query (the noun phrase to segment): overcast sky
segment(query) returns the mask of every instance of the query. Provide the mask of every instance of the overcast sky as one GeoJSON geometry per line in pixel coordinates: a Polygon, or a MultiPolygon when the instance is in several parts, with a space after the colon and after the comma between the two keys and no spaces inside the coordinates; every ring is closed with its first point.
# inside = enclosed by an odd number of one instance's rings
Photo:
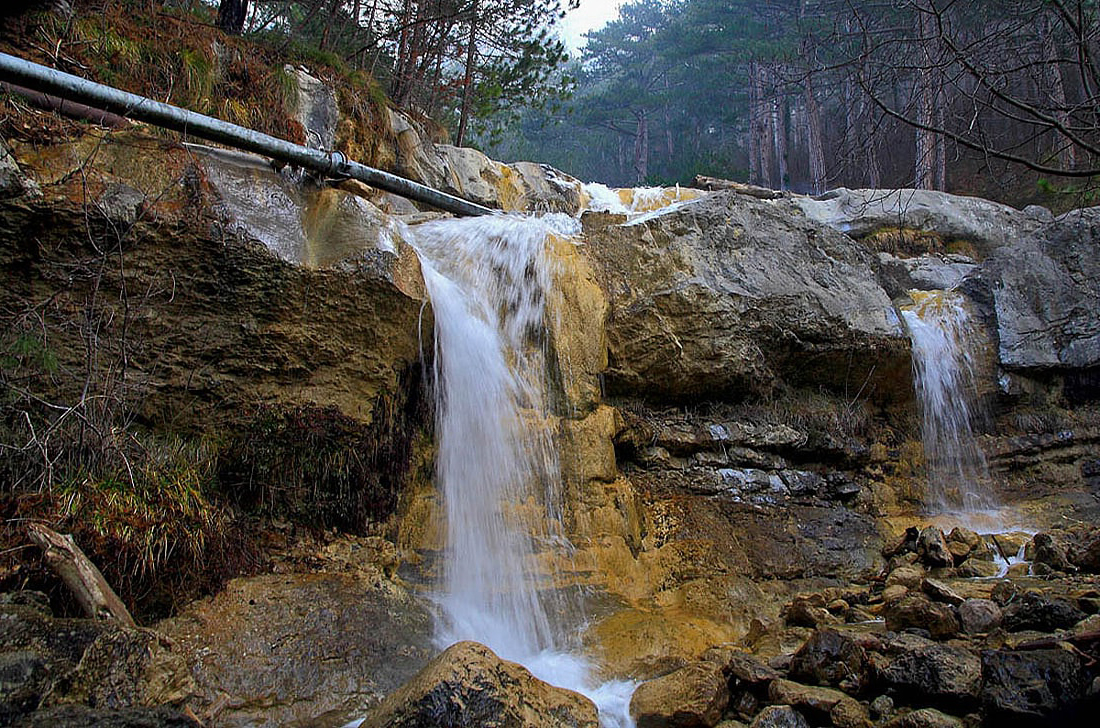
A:
{"type": "Polygon", "coordinates": [[[624,0],[581,0],[580,5],[577,9],[570,11],[559,26],[562,37],[571,52],[577,51],[585,42],[584,33],[600,28],[610,20],[617,16],[618,7],[623,4],[624,0]]]}

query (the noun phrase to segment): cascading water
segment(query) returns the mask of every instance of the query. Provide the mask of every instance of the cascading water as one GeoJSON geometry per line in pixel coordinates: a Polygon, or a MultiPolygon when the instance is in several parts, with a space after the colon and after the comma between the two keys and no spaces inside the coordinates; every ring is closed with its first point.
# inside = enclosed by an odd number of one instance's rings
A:
{"type": "Polygon", "coordinates": [[[566,548],[560,517],[560,479],[547,398],[546,331],[544,320],[553,277],[547,243],[550,234],[573,234],[579,225],[572,217],[554,215],[537,218],[501,215],[426,223],[414,229],[412,242],[419,253],[435,319],[435,389],[438,450],[436,476],[444,503],[447,536],[437,641],[441,647],[466,639],[484,643],[503,658],[519,662],[546,681],[588,694],[601,709],[601,721],[608,726],[629,726],[628,705],[631,683],[592,684],[585,661],[566,652],[571,642],[559,621],[550,618],[547,601],[553,590],[541,590],[534,563],[538,548],[566,548]]]}
{"type": "Polygon", "coordinates": [[[922,433],[928,481],[927,507],[934,512],[968,515],[991,511],[996,505],[991,489],[987,464],[973,431],[972,422],[978,412],[974,354],[969,346],[975,338],[965,300],[960,293],[948,291],[911,291],[912,305],[901,310],[911,336],[914,380],[922,417],[922,433]]]}

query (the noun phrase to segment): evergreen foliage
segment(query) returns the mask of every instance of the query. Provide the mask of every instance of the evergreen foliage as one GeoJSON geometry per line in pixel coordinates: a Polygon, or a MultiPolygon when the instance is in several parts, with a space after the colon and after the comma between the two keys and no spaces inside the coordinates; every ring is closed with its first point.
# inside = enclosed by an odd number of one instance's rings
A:
{"type": "Polygon", "coordinates": [[[620,17],[594,33],[569,71],[578,79],[574,97],[564,110],[528,110],[505,138],[486,140],[491,154],[507,159],[526,157],[553,164],[580,178],[617,185],[686,182],[699,173],[813,194],[834,187],[922,187],[976,193],[1017,202],[1040,201],[1069,186],[1056,180],[1074,179],[1072,190],[1088,190],[1100,167],[1100,120],[1096,115],[1100,74],[1095,62],[1100,31],[1096,4],[1087,0],[992,0],[976,3],[927,0],[637,0],[620,8],[620,17]]]}

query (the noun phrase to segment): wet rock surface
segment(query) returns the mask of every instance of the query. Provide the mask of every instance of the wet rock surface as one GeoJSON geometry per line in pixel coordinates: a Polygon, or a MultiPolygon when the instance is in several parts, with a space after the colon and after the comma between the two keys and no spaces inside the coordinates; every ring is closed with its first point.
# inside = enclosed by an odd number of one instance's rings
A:
{"type": "Polygon", "coordinates": [[[151,630],[123,628],[113,622],[54,617],[43,594],[28,592],[5,593],[0,600],[0,725],[149,726],[159,725],[192,726],[199,723],[180,710],[196,689],[182,652],[151,630]]]}
{"type": "Polygon", "coordinates": [[[219,726],[277,726],[298,722],[319,726],[338,726],[362,716],[424,666],[435,651],[430,645],[431,621],[426,605],[376,567],[378,542],[367,538],[334,541],[313,559],[323,568],[315,573],[270,574],[233,580],[217,596],[192,604],[182,615],[157,625],[186,656],[196,685],[195,712],[219,726]]]}
{"type": "Polygon", "coordinates": [[[554,687],[534,677],[523,666],[502,660],[481,644],[470,642],[460,642],[450,647],[434,659],[407,683],[394,692],[370,714],[362,725],[366,728],[433,728],[437,726],[499,726],[503,728],[597,728],[597,709],[587,698],[571,691],[554,687]]]}

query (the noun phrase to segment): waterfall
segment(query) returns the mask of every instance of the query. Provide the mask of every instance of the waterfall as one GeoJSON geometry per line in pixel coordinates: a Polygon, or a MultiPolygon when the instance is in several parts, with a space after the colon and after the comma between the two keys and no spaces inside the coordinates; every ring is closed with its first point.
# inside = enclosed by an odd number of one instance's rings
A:
{"type": "Polygon", "coordinates": [[[577,610],[549,609],[554,590],[541,588],[535,561],[540,549],[569,548],[561,527],[561,478],[554,444],[547,381],[548,336],[545,321],[554,276],[547,248],[548,236],[576,233],[580,223],[565,215],[549,215],[542,218],[498,215],[431,222],[414,228],[412,243],[419,254],[435,318],[434,382],[437,436],[436,481],[444,502],[446,540],[436,641],[441,648],[461,639],[481,642],[506,659],[522,663],[540,679],[590,695],[601,709],[601,720],[608,726],[629,725],[627,707],[632,683],[592,684],[586,661],[566,651],[575,645],[555,614],[578,616],[577,610]]]}
{"type": "Polygon", "coordinates": [[[973,430],[972,423],[980,411],[978,407],[973,346],[976,337],[963,295],[952,291],[911,292],[913,304],[901,310],[911,336],[914,384],[921,413],[921,425],[928,482],[926,505],[931,511],[966,515],[991,510],[997,505],[991,491],[988,467],[973,430]]]}

